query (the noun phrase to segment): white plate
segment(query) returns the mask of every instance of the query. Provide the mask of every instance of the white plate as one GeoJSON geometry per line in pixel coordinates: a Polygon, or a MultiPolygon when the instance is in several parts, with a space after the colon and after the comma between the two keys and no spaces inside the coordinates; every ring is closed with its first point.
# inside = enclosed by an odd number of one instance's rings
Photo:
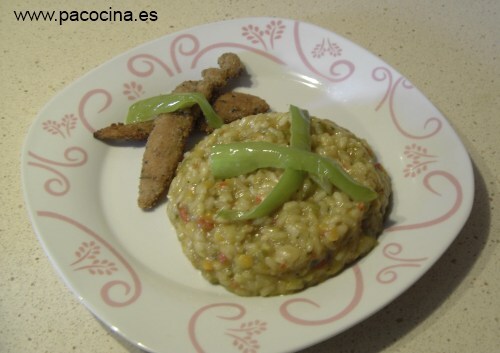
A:
{"type": "Polygon", "coordinates": [[[35,230],[52,263],[71,289],[94,314],[115,331],[147,350],[155,352],[281,352],[301,349],[339,333],[366,318],[393,300],[425,273],[453,241],[469,215],[473,197],[473,174],[468,154],[452,128],[436,108],[399,73],[375,56],[336,34],[306,23],[274,18],[246,18],[201,26],[163,37],[125,53],[89,73],[58,94],[40,113],[27,136],[22,157],[23,179],[26,201],[35,230]],[[202,68],[216,66],[217,56],[228,51],[236,52],[245,63],[249,76],[238,81],[236,89],[264,97],[275,111],[286,111],[291,103],[307,109],[313,115],[332,119],[368,140],[393,178],[394,202],[389,224],[373,252],[335,278],[297,294],[270,298],[241,298],[207,283],[185,259],[162,205],[153,212],[142,212],[136,205],[137,186],[143,148],[109,146],[92,138],[92,131],[123,119],[130,104],[138,99],[168,92],[183,80],[200,78],[202,68]]]}

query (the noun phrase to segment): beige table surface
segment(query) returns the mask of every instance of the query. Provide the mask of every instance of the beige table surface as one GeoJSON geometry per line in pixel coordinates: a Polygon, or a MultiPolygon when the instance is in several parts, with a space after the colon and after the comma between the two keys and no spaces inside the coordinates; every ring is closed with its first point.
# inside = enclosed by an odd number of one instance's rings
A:
{"type": "Polygon", "coordinates": [[[232,18],[254,16],[277,16],[311,22],[344,36],[376,54],[403,74],[431,100],[450,121],[468,149],[474,164],[476,195],[471,216],[451,247],[426,275],[395,301],[361,324],[303,352],[426,352],[500,352],[500,203],[499,198],[500,148],[500,64],[499,60],[500,20],[500,2],[496,0],[428,1],[332,0],[288,1],[188,0],[146,1],[86,1],[84,6],[75,1],[22,1],[23,5],[6,5],[14,2],[1,0],[0,5],[1,80],[0,139],[1,176],[0,181],[0,352],[137,352],[141,351],[114,335],[84,308],[58,277],[40,246],[28,219],[23,199],[20,172],[20,155],[26,133],[41,108],[58,92],[90,70],[119,54],[142,43],[191,26],[232,18]],[[17,22],[12,10],[106,10],[110,5],[115,9],[139,11],[143,9],[158,12],[157,22],[112,23],[100,22],[65,23],[61,26],[54,22],[17,22]]]}

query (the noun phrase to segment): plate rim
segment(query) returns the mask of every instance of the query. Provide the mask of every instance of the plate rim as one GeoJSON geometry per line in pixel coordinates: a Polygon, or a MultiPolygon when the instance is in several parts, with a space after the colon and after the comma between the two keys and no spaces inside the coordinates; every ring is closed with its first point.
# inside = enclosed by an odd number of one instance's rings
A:
{"type": "MultiPolygon", "coordinates": [[[[342,38],[351,45],[355,46],[365,53],[382,62],[395,73],[399,73],[392,66],[369,51],[356,43],[332,31],[307,22],[277,17],[244,17],[233,19],[201,24],[165,35],[145,42],[113,57],[92,69],[63,88],[48,101],[38,113],[29,128],[22,145],[21,162],[21,173],[23,197],[32,227],[41,245],[51,264],[66,285],[82,304],[108,327],[114,328],[110,321],[101,320],[102,315],[93,305],[80,295],[71,280],[65,276],[45,241],[41,230],[29,201],[31,196],[28,195],[26,175],[27,156],[26,152],[30,141],[35,133],[35,126],[45,111],[58,101],[65,91],[91,76],[119,58],[124,58],[136,51],[166,40],[182,33],[198,31],[202,28],[214,25],[223,25],[245,21],[281,20],[288,22],[298,23],[312,27],[316,30],[326,31],[342,38]]],[[[380,306],[358,320],[333,333],[324,333],[320,339],[312,339],[297,349],[302,349],[330,338],[348,329],[371,316],[393,301],[423,276],[437,261],[449,247],[456,238],[467,221],[472,209],[474,196],[474,171],[470,156],[463,143],[446,116],[441,115],[445,122],[449,125],[449,129],[455,136],[467,159],[465,168],[469,173],[471,189],[470,197],[467,203],[462,204],[462,213],[467,215],[455,224],[456,231],[454,236],[448,238],[448,243],[440,255],[427,262],[425,270],[419,272],[418,276],[402,290],[401,290],[382,306],[380,306]]],[[[125,334],[119,329],[111,329],[117,334],[141,348],[149,350],[147,346],[141,344],[139,339],[131,340],[131,334],[125,334]]]]}

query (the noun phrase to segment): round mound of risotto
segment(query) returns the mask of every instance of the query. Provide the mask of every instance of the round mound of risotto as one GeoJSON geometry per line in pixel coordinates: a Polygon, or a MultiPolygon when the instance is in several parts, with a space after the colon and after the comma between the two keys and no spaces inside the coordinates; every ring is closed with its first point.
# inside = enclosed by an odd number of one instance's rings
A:
{"type": "Polygon", "coordinates": [[[335,187],[328,193],[307,175],[301,188],[280,208],[267,216],[250,220],[229,221],[216,215],[221,209],[250,210],[266,197],[283,174],[283,169],[267,168],[259,169],[254,172],[222,180],[214,178],[209,167],[209,153],[212,145],[244,141],[265,141],[287,146],[290,140],[290,113],[269,113],[247,117],[221,127],[205,138],[186,154],[169,189],[167,213],[176,230],[185,255],[207,280],[215,284],[220,284],[230,291],[243,296],[269,296],[293,293],[317,284],[335,275],[347,265],[369,252],[377,244],[377,237],[382,230],[391,192],[390,179],[366,142],[333,122],[312,117],[311,122],[311,151],[336,160],[354,180],[377,192],[377,198],[368,202],[356,202],[335,187]]]}

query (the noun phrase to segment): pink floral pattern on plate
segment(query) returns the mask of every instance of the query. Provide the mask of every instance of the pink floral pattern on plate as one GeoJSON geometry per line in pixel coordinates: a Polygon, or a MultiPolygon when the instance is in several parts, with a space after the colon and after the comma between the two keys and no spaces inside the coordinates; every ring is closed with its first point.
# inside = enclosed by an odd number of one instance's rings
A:
{"type": "Polygon", "coordinates": [[[333,57],[341,56],[342,54],[342,49],[337,43],[333,42],[328,38],[324,38],[320,43],[315,46],[312,52],[313,59],[314,58],[320,58],[327,54],[328,54],[333,57]]]}
{"type": "Polygon", "coordinates": [[[230,328],[226,330],[225,334],[233,339],[233,346],[237,347],[240,352],[245,353],[257,353],[260,347],[259,340],[255,337],[267,330],[267,323],[263,321],[257,320],[242,323],[239,327],[235,328],[230,328]]]}
{"type": "Polygon", "coordinates": [[[115,274],[121,274],[120,268],[122,268],[128,276],[128,278],[121,276],[117,279],[114,279],[103,283],[100,281],[96,283],[102,284],[100,295],[104,303],[112,307],[122,307],[127,306],[133,303],[140,297],[142,290],[142,285],[139,277],[136,272],[125,258],[102,236],[98,234],[91,229],[74,219],[61,214],[49,211],[38,211],[37,216],[58,221],[68,225],[81,232],[87,237],[89,237],[94,240],[82,242],[74,254],[78,259],[69,265],[74,271],[87,270],[90,275],[105,275],[112,276],[115,274]],[[110,258],[113,257],[117,261],[111,261],[106,259],[102,260],[98,259],[96,255],[100,255],[102,249],[106,249],[110,258]],[[87,260],[91,260],[86,265],[78,266],[81,262],[87,260]],[[118,298],[115,297],[118,289],[123,289],[118,298]],[[117,266],[119,262],[122,266],[117,266]]]}
{"type": "MultiPolygon", "coordinates": [[[[331,62],[328,72],[325,72],[320,69],[319,70],[317,65],[312,63],[305,51],[304,46],[307,42],[307,38],[302,40],[300,33],[300,23],[296,22],[294,26],[294,37],[296,50],[305,67],[307,67],[311,72],[320,77],[334,83],[338,83],[346,80],[354,74],[355,70],[355,64],[350,60],[346,59],[342,59],[331,62]]],[[[325,52],[329,52],[331,56],[336,57],[342,55],[342,49],[338,44],[328,38],[326,40],[327,45],[325,48],[325,40],[323,37],[319,45],[318,43],[311,51],[312,59],[317,59],[322,57],[325,52]]]]}
{"type": "MultiPolygon", "coordinates": [[[[128,279],[120,278],[111,280],[104,283],[99,291],[102,301],[110,307],[123,307],[132,304],[140,297],[142,289],[141,282],[135,271],[125,258],[105,238],[70,216],[49,210],[39,210],[35,213],[38,217],[53,219],[71,226],[81,231],[83,235],[93,240],[82,240],[74,253],[76,259],[68,265],[75,272],[80,272],[99,277],[103,276],[110,277],[124,273],[130,274],[128,279]],[[124,292],[123,297],[115,298],[117,288],[123,288],[124,292]],[[98,255],[107,256],[99,259],[98,255]],[[102,254],[105,249],[106,254],[102,254]]],[[[78,179],[76,171],[88,165],[89,153],[82,147],[61,145],[63,159],[44,156],[37,152],[31,150],[27,151],[28,160],[27,166],[50,172],[53,176],[44,182],[44,189],[47,194],[62,199],[71,197],[71,179],[78,179]],[[61,170],[68,171],[70,177],[61,170]]],[[[104,112],[110,107],[113,100],[110,92],[103,89],[93,89],[83,94],[77,107],[78,115],[70,113],[65,115],[60,121],[46,120],[41,124],[42,129],[54,136],[59,136],[69,140],[76,139],[70,132],[76,129],[79,120],[89,133],[95,129],[90,124],[88,116],[94,117],[104,112]],[[98,97],[105,100],[97,111],[89,114],[88,109],[97,105],[92,100],[98,97]]],[[[130,88],[137,97],[143,93],[142,86],[133,82],[129,84],[125,84],[125,88],[130,88]]]]}
{"type": "Polygon", "coordinates": [[[398,263],[382,268],[378,273],[376,278],[379,283],[385,284],[389,284],[397,280],[398,276],[397,269],[413,267],[419,267],[429,258],[427,257],[416,258],[398,257],[403,251],[403,245],[396,243],[387,243],[383,248],[383,254],[385,258],[386,258],[394,261],[398,263]]]}
{"type": "Polygon", "coordinates": [[[53,135],[57,135],[63,138],[70,137],[71,135],[71,130],[75,129],[77,121],[77,117],[72,114],[67,114],[58,121],[52,120],[47,120],[42,123],[43,129],[49,133],[53,135]]]}
{"type": "Polygon", "coordinates": [[[86,270],[89,274],[94,275],[111,275],[118,270],[118,269],[115,263],[106,259],[101,259],[97,257],[101,254],[101,246],[97,245],[95,241],[89,241],[91,242],[83,241],[75,252],[76,260],[69,265],[73,267],[74,271],[79,271],[86,270]]]}
{"type": "MultiPolygon", "coordinates": [[[[268,329],[266,322],[258,319],[241,322],[238,327],[233,326],[225,329],[224,334],[232,339],[232,345],[239,351],[243,353],[258,353],[260,346],[259,341],[257,337],[263,333],[268,329]]],[[[229,310],[235,312],[235,314],[227,315],[216,315],[217,319],[236,321],[240,321],[246,314],[246,310],[244,306],[234,303],[217,303],[208,305],[202,307],[195,312],[190,319],[188,329],[191,342],[196,351],[199,353],[206,352],[197,337],[197,324],[200,318],[207,313],[216,309],[222,309],[223,313],[229,310]]]]}
{"type": "Polygon", "coordinates": [[[274,49],[274,45],[275,41],[281,39],[286,27],[281,20],[271,20],[265,27],[265,29],[262,29],[257,25],[250,24],[242,27],[242,36],[244,37],[253,44],[261,45],[264,50],[268,51],[268,44],[271,49],[274,49]]]}
{"type": "Polygon", "coordinates": [[[413,139],[427,139],[437,134],[442,129],[442,122],[440,118],[434,117],[427,118],[424,122],[423,127],[424,130],[431,130],[427,133],[414,133],[406,130],[401,123],[402,119],[398,116],[396,107],[397,103],[397,94],[401,87],[410,90],[414,88],[404,77],[399,77],[395,82],[394,80],[392,71],[388,68],[384,67],[378,67],[373,70],[372,75],[373,79],[380,82],[387,81],[387,88],[385,94],[375,109],[377,112],[384,104],[388,103],[390,115],[393,122],[399,132],[406,137],[413,139]]]}
{"type": "Polygon", "coordinates": [[[221,48],[231,48],[247,50],[258,54],[280,64],[284,64],[284,61],[270,52],[275,47],[275,41],[280,40],[287,27],[282,22],[271,21],[265,26],[265,30],[261,30],[259,26],[250,24],[242,27],[242,36],[246,38],[253,46],[249,46],[238,42],[221,42],[210,44],[203,48],[197,36],[187,33],[176,36],[172,41],[168,52],[171,60],[171,64],[167,60],[147,53],[143,53],[134,55],[128,60],[127,67],[129,72],[138,77],[150,77],[156,73],[155,68],[158,67],[170,77],[183,73],[185,69],[181,66],[181,62],[189,64],[188,69],[195,69],[200,58],[212,51],[221,48]]]}
{"type": "Polygon", "coordinates": [[[124,89],[123,94],[131,101],[137,100],[139,98],[145,93],[142,84],[135,82],[137,81],[132,81],[129,83],[124,83],[124,89]]]}
{"type": "Polygon", "coordinates": [[[28,151],[28,155],[31,160],[27,164],[30,166],[46,170],[57,176],[47,180],[44,185],[44,189],[49,195],[56,196],[64,196],[70,191],[70,182],[68,178],[56,168],[76,168],[85,165],[88,159],[88,154],[83,148],[74,146],[66,149],[63,154],[65,160],[61,161],[50,159],[42,156],[32,151],[28,151]]]}
{"type": "Polygon", "coordinates": [[[437,162],[435,155],[432,155],[427,152],[427,148],[421,146],[414,143],[406,146],[403,155],[411,161],[408,163],[403,171],[405,178],[409,177],[413,178],[426,171],[427,171],[428,165],[437,162]]]}
{"type": "Polygon", "coordinates": [[[317,326],[330,324],[343,318],[350,314],[355,309],[362,299],[364,292],[364,282],[361,269],[358,265],[354,265],[350,271],[354,275],[355,279],[354,291],[353,292],[352,297],[348,304],[338,312],[326,317],[322,317],[326,314],[324,309],[321,308],[321,305],[310,299],[298,297],[299,298],[285,299],[280,308],[280,313],[284,319],[295,324],[306,326],[317,326]],[[306,304],[319,310],[318,311],[320,316],[316,319],[307,319],[298,316],[292,312],[291,305],[306,304]]]}

